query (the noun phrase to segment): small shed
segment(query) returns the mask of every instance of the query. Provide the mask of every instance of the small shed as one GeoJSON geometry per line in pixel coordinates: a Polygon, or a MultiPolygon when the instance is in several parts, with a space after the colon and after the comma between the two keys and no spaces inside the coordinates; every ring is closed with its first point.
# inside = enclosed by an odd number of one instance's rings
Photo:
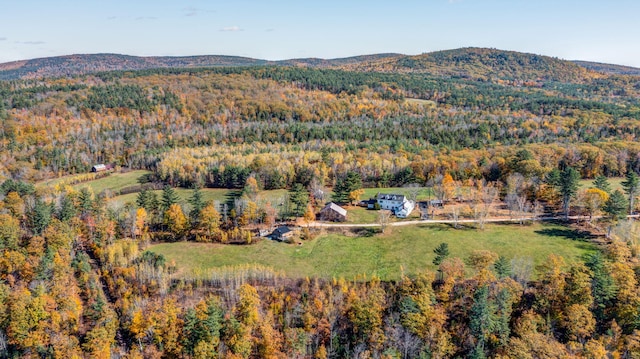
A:
{"type": "Polygon", "coordinates": [[[338,222],[342,222],[346,220],[347,212],[345,209],[332,202],[330,202],[320,211],[319,216],[321,220],[338,222]]]}
{"type": "Polygon", "coordinates": [[[271,238],[275,240],[282,241],[289,239],[294,236],[294,231],[290,228],[287,226],[281,226],[277,228],[271,233],[271,238]]]}
{"type": "Polygon", "coordinates": [[[99,172],[106,171],[108,169],[106,165],[104,164],[97,164],[93,166],[92,165],[91,172],[99,172]]]}
{"type": "Polygon", "coordinates": [[[377,202],[377,199],[371,198],[369,199],[360,201],[358,205],[362,207],[364,207],[368,209],[375,209],[375,206],[377,202]]]}

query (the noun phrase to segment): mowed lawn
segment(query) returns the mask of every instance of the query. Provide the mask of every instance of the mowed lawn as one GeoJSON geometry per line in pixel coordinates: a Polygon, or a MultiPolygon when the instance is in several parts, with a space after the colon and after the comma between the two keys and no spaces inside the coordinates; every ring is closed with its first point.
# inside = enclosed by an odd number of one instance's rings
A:
{"type": "Polygon", "coordinates": [[[137,185],[139,184],[138,179],[145,175],[150,173],[150,171],[142,170],[135,170],[130,172],[118,173],[113,173],[106,177],[83,183],[72,185],[76,189],[80,189],[84,187],[90,187],[94,193],[98,194],[107,189],[116,192],[124,188],[137,185]]]}
{"type": "MultiPolygon", "coordinates": [[[[619,190],[624,192],[624,190],[621,183],[626,179],[622,177],[611,177],[613,178],[608,178],[608,181],[610,185],[612,191],[619,190]]],[[[593,187],[593,180],[591,179],[584,179],[579,181],[580,188],[584,188],[585,189],[593,187]]]]}
{"type": "Polygon", "coordinates": [[[386,188],[363,188],[364,193],[361,197],[362,201],[371,198],[376,198],[378,193],[392,194],[396,194],[409,195],[413,191],[417,191],[417,199],[420,200],[434,199],[435,196],[432,188],[426,187],[409,188],[405,187],[390,187],[386,188]]]}
{"type": "MultiPolygon", "coordinates": [[[[232,205],[235,198],[241,197],[241,190],[231,189],[209,188],[204,188],[201,190],[204,202],[212,201],[216,201],[222,204],[225,203],[232,205]]],[[[282,189],[278,190],[260,191],[255,200],[260,204],[270,203],[275,208],[280,208],[279,203],[282,203],[282,198],[286,195],[287,190],[282,189]]],[[[193,189],[177,188],[173,188],[178,195],[180,204],[186,208],[190,208],[188,204],[189,199],[193,196],[193,189]]],[[[111,199],[113,201],[118,201],[123,204],[130,203],[135,203],[138,193],[131,193],[125,195],[117,196],[111,199]]],[[[162,190],[151,191],[156,194],[157,198],[160,199],[162,195],[162,190]]]]}
{"type": "Polygon", "coordinates": [[[565,257],[568,262],[577,260],[586,253],[597,248],[571,229],[560,225],[538,223],[530,226],[506,225],[490,225],[483,231],[468,229],[455,230],[446,225],[422,225],[391,228],[388,233],[381,235],[350,237],[338,234],[326,234],[312,241],[304,242],[301,246],[265,240],[249,246],[192,243],[188,242],[164,243],[151,246],[149,250],[164,255],[170,261],[175,261],[180,272],[188,273],[192,270],[246,264],[260,264],[284,272],[291,277],[318,277],[329,278],[340,277],[351,279],[358,277],[376,275],[385,280],[398,279],[403,269],[407,273],[436,269],[432,262],[434,256],[433,249],[441,242],[448,243],[452,257],[467,258],[473,250],[487,249],[509,258],[531,258],[536,266],[540,264],[552,253],[565,257]]]}
{"type": "MultiPolygon", "coordinates": [[[[142,170],[132,170],[134,171],[122,172],[115,172],[105,177],[89,181],[73,184],[72,187],[77,190],[86,187],[90,188],[96,195],[107,189],[116,192],[126,187],[138,185],[139,184],[138,179],[143,176],[152,172],[143,170],[142,170]]],[[[54,187],[60,183],[72,181],[77,178],[88,175],[88,174],[77,174],[54,179],[43,181],[37,184],[38,187],[54,187]]]]}

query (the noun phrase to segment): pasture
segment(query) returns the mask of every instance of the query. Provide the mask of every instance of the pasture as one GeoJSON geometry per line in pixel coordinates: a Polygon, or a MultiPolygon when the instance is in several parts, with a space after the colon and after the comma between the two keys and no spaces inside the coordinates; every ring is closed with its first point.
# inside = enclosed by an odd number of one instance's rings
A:
{"type": "Polygon", "coordinates": [[[433,249],[442,242],[448,243],[451,257],[467,258],[473,250],[485,249],[493,251],[510,259],[519,258],[530,259],[534,265],[540,264],[552,253],[563,256],[568,262],[578,260],[583,255],[596,249],[586,236],[570,228],[555,224],[538,223],[527,226],[511,225],[489,225],[482,231],[471,229],[454,229],[447,225],[421,225],[390,228],[386,234],[376,234],[373,229],[364,230],[357,235],[348,235],[337,233],[326,233],[311,241],[304,241],[302,245],[289,244],[265,240],[246,246],[184,242],[154,244],[148,250],[164,255],[169,261],[174,261],[180,273],[186,274],[192,271],[216,267],[255,264],[270,267],[277,271],[283,271],[287,276],[297,278],[312,277],[353,279],[359,277],[376,275],[385,280],[398,279],[403,270],[407,273],[414,273],[425,270],[435,270],[433,249]]]}

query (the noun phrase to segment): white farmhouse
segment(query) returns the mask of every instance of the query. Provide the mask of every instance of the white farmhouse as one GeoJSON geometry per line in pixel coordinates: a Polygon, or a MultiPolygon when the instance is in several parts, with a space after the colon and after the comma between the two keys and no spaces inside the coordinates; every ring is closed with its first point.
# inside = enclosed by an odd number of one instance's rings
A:
{"type": "Polygon", "coordinates": [[[401,218],[405,218],[409,216],[415,207],[415,202],[407,199],[406,196],[397,194],[386,194],[378,193],[377,197],[377,201],[381,209],[390,210],[396,217],[401,218]]]}

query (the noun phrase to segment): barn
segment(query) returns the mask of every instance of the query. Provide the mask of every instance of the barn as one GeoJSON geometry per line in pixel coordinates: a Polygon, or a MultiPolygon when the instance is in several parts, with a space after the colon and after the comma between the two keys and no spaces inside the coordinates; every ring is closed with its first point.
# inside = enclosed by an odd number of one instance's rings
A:
{"type": "Polygon", "coordinates": [[[99,172],[106,171],[108,169],[106,165],[104,164],[97,164],[93,166],[92,165],[91,172],[99,172]]]}
{"type": "Polygon", "coordinates": [[[319,216],[320,219],[326,221],[342,222],[346,220],[347,212],[345,209],[332,202],[330,202],[320,211],[319,216]]]}

